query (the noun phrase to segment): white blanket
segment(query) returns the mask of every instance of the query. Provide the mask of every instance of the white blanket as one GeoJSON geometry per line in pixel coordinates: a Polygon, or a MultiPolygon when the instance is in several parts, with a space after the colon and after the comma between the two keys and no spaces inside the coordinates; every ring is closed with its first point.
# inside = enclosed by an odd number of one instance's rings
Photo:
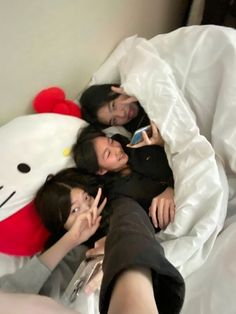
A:
{"type": "MultiPolygon", "coordinates": [[[[236,30],[214,26],[196,26],[183,28],[168,34],[159,35],[150,40],[135,37],[127,40],[118,58],[116,50],[116,63],[111,73],[119,74],[122,85],[128,94],[136,96],[150,118],[156,122],[166,143],[165,148],[175,179],[175,197],[177,208],[175,222],[158,235],[162,242],[167,257],[181,272],[185,277],[197,269],[208,257],[217,235],[223,226],[226,213],[228,196],[228,186],[224,169],[231,175],[235,173],[236,165],[235,161],[236,153],[232,154],[233,147],[236,142],[233,127],[235,111],[230,110],[236,98],[233,87],[235,79],[234,72],[230,71],[236,55],[236,30]],[[215,152],[220,157],[216,160],[215,152]],[[225,61],[225,53],[228,57],[225,61]]],[[[104,68],[93,76],[93,83],[99,83],[99,76],[104,68]]]]}
{"type": "Polygon", "coordinates": [[[182,313],[202,314],[211,313],[235,313],[236,303],[234,295],[236,287],[235,275],[236,245],[235,237],[236,217],[236,73],[236,30],[224,27],[209,25],[185,27],[170,33],[159,35],[149,40],[133,36],[122,41],[92,78],[91,84],[111,83],[120,81],[127,94],[136,96],[152,120],[156,122],[166,143],[165,148],[175,179],[175,197],[177,208],[175,222],[157,237],[161,240],[167,257],[180,271],[186,279],[186,298],[182,313]],[[226,214],[230,217],[222,231],[226,214]]]}

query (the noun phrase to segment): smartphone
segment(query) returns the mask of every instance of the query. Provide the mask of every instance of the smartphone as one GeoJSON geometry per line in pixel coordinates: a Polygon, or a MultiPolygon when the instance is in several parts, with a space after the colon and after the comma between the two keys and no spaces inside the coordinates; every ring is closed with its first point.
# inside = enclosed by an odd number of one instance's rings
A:
{"type": "Polygon", "coordinates": [[[136,130],[135,133],[134,133],[130,143],[132,145],[134,145],[142,141],[143,140],[142,133],[144,131],[146,132],[149,137],[150,137],[152,132],[151,130],[151,126],[149,125],[147,126],[146,126],[136,130]]]}

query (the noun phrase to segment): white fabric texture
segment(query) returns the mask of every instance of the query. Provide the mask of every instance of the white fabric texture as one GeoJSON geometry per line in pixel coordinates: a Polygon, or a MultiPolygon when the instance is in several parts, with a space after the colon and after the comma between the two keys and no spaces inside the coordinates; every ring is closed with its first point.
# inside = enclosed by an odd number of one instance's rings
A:
{"type": "Polygon", "coordinates": [[[181,314],[206,314],[211,313],[218,314],[222,313],[227,314],[235,314],[236,304],[235,298],[236,284],[236,269],[235,264],[236,240],[236,214],[231,221],[227,220],[224,229],[218,237],[207,261],[195,272],[188,277],[186,281],[186,293],[185,302],[181,314]]]}

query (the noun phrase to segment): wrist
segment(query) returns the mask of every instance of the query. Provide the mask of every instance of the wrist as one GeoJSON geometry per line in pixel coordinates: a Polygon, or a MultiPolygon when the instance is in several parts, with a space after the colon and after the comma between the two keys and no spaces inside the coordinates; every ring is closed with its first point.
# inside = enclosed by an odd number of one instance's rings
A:
{"type": "Polygon", "coordinates": [[[78,238],[74,237],[70,232],[66,232],[61,239],[60,239],[63,246],[63,247],[69,251],[75,247],[76,246],[82,243],[79,240],[78,242],[78,238]]]}
{"type": "Polygon", "coordinates": [[[75,247],[74,243],[70,239],[67,234],[65,234],[51,247],[40,255],[39,258],[43,264],[49,268],[51,270],[53,270],[69,251],[75,247]]]}

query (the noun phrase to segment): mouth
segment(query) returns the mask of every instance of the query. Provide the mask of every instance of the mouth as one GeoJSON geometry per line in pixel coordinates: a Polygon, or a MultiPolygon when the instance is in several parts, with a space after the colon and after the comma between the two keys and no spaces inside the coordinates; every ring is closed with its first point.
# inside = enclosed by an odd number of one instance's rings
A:
{"type": "Polygon", "coordinates": [[[125,159],[127,155],[125,155],[127,154],[123,152],[121,153],[120,154],[118,159],[119,161],[125,159]]]}

